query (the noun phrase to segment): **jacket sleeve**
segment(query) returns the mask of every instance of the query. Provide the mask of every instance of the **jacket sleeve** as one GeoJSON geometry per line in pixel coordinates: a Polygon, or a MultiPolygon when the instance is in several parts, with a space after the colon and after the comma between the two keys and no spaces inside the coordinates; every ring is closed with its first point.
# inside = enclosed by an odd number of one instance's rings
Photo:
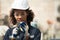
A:
{"type": "Polygon", "coordinates": [[[6,32],[4,37],[3,40],[9,40],[9,33],[10,33],[8,28],[7,32],[6,32]]]}
{"type": "Polygon", "coordinates": [[[38,29],[35,33],[36,33],[34,39],[35,40],[41,40],[41,33],[38,29]]]}

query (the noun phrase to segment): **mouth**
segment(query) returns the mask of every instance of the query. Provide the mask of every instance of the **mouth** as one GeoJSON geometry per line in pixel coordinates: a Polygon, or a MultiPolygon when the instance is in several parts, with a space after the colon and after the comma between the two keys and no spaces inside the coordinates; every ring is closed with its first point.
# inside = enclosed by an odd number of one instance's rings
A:
{"type": "Polygon", "coordinates": [[[24,21],[21,19],[17,19],[17,21],[22,22],[20,21],[24,21]]]}

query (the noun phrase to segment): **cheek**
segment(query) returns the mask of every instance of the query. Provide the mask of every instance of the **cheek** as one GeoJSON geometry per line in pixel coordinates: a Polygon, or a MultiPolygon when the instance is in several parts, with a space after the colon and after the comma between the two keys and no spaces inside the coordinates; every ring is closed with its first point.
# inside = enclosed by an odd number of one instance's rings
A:
{"type": "Polygon", "coordinates": [[[24,16],[23,19],[26,20],[27,20],[27,16],[24,16]]]}
{"type": "Polygon", "coordinates": [[[14,17],[17,21],[17,17],[15,16],[14,17]]]}

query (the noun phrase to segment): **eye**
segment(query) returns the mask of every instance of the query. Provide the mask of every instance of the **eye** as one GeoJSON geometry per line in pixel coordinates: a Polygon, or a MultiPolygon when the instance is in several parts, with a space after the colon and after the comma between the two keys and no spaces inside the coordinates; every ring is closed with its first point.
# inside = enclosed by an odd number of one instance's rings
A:
{"type": "Polygon", "coordinates": [[[19,16],[19,13],[16,13],[13,15],[18,16],[19,16]]]}
{"type": "Polygon", "coordinates": [[[26,14],[25,12],[21,12],[20,15],[22,15],[22,16],[26,14]]]}
{"type": "Polygon", "coordinates": [[[14,16],[22,16],[26,15],[26,12],[22,11],[18,11],[20,12],[16,12],[15,11],[14,16]]]}
{"type": "Polygon", "coordinates": [[[23,13],[21,13],[21,15],[26,15],[23,13]]]}
{"type": "Polygon", "coordinates": [[[14,14],[17,16],[19,16],[19,14],[14,14]]]}

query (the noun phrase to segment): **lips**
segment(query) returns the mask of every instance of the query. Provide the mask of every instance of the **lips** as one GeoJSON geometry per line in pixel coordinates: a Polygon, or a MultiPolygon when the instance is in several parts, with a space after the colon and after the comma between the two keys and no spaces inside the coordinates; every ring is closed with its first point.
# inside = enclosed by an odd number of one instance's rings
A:
{"type": "Polygon", "coordinates": [[[24,21],[20,18],[18,18],[17,21],[24,21]]]}

